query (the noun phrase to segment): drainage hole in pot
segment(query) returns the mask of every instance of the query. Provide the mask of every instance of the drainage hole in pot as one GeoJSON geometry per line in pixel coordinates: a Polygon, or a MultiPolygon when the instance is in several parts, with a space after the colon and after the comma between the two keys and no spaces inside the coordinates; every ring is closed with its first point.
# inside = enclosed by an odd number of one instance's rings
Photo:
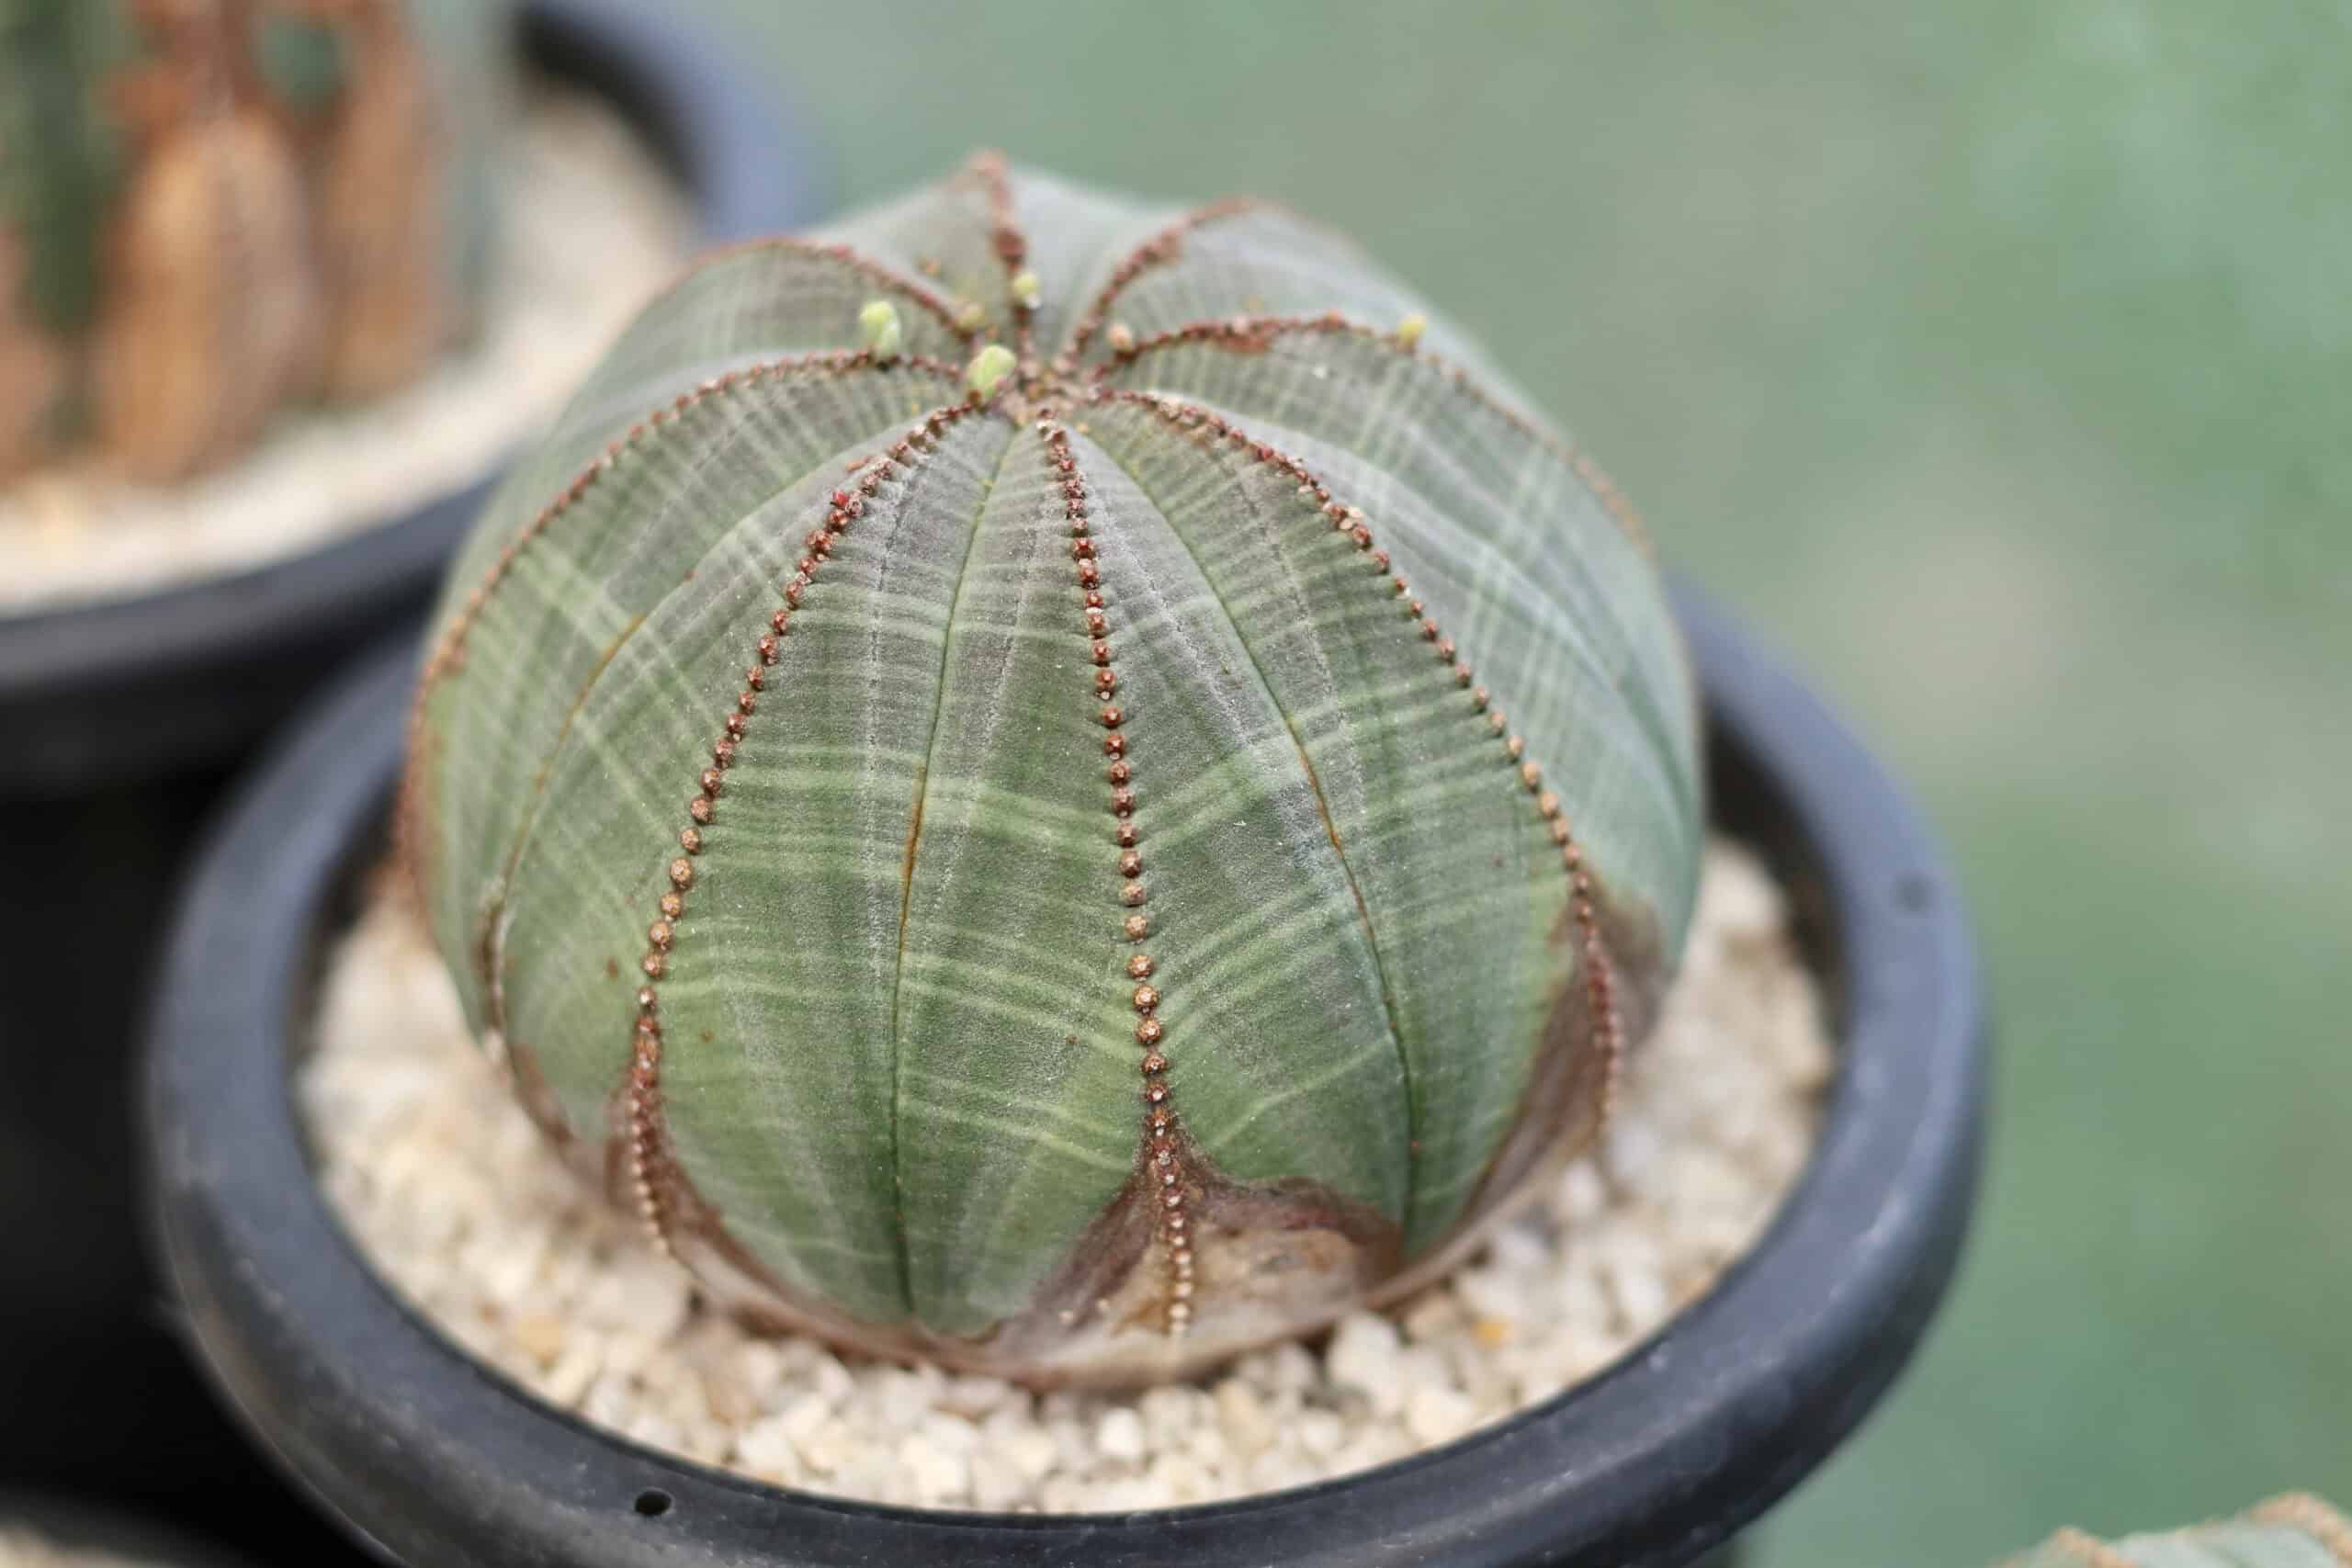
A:
{"type": "Polygon", "coordinates": [[[672,1509],[673,1499],[667,1492],[658,1488],[650,1488],[640,1492],[634,1500],[634,1510],[639,1516],[650,1518],[662,1517],[672,1509]]]}
{"type": "Polygon", "coordinates": [[[1924,874],[1915,872],[1904,875],[1896,884],[1896,899],[1900,908],[1910,913],[1925,912],[1933,903],[1933,887],[1930,879],[1924,874]]]}

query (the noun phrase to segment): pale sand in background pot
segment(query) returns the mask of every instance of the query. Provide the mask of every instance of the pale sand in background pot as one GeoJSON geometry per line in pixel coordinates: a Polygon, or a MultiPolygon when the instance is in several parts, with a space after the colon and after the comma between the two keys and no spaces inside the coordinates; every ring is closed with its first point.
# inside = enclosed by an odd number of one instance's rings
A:
{"type": "Polygon", "coordinates": [[[0,1568],[170,1568],[159,1560],[127,1558],[108,1552],[96,1552],[61,1545],[23,1529],[0,1526],[0,1568]]]}
{"type": "Polygon", "coordinates": [[[172,1568],[160,1560],[149,1558],[132,1559],[104,1551],[93,1551],[60,1545],[23,1529],[0,1527],[0,1568],[172,1568]]]}
{"type": "Polygon", "coordinates": [[[55,1543],[25,1529],[0,1525],[0,1568],[168,1568],[155,1560],[134,1560],[106,1552],[93,1552],[55,1543]]]}
{"type": "Polygon", "coordinates": [[[552,413],[620,328],[678,266],[695,243],[690,201],[611,104],[584,93],[547,88],[533,94],[507,175],[508,199],[480,336],[414,383],[385,397],[341,407],[306,410],[281,419],[258,448],[220,471],[167,490],[137,486],[83,464],[34,476],[0,493],[0,613],[137,594],[172,582],[253,567],[396,517],[492,469],[552,413]]]}
{"type": "Polygon", "coordinates": [[[933,1506],[1054,1512],[1152,1508],[1292,1486],[1369,1467],[1453,1438],[1589,1376],[1650,1335],[1756,1239],[1805,1166],[1834,1056],[1815,980],[1793,949],[1780,893],[1745,852],[1719,840],[1711,850],[1686,963],[1655,1036],[1632,1058],[1616,1119],[1600,1153],[1553,1176],[1477,1259],[1387,1319],[1359,1313],[1313,1351],[1295,1344],[1250,1355],[1208,1382],[1123,1394],[1031,1394],[1001,1382],[842,1359],[809,1339],[763,1340],[697,1307],[690,1280],[571,1175],[526,1120],[465,1031],[438,959],[403,910],[379,901],[337,951],[323,992],[316,1048],[298,1085],[329,1197],[375,1266],[449,1337],[549,1401],[640,1441],[771,1482],[866,1500],[933,1506]]]}

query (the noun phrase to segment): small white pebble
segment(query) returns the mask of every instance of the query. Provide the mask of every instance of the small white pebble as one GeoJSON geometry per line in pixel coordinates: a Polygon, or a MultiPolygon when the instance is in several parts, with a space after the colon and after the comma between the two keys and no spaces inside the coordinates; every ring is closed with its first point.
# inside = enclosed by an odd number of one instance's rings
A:
{"type": "Polygon", "coordinates": [[[1328,1457],[1338,1451],[1345,1437],[1345,1427],[1339,1415],[1329,1410],[1310,1409],[1301,1413],[1295,1424],[1295,1434],[1300,1447],[1310,1456],[1328,1457]]]}
{"type": "Polygon", "coordinates": [[[991,1450],[1001,1452],[1016,1472],[1033,1484],[1042,1481],[1051,1473],[1059,1455],[1059,1447],[1049,1433],[1034,1426],[1023,1426],[1003,1436],[1000,1441],[991,1443],[991,1450]]]}
{"type": "Polygon", "coordinates": [[[1449,1441],[1469,1430],[1476,1424],[1477,1412],[1474,1404],[1465,1395],[1441,1383],[1423,1383],[1415,1387],[1406,1404],[1406,1425],[1415,1439],[1424,1445],[1432,1446],[1449,1441]]]}
{"type": "Polygon", "coordinates": [[[543,1368],[552,1366],[562,1355],[568,1341],[567,1325],[560,1316],[549,1313],[538,1312],[523,1314],[512,1325],[512,1337],[515,1344],[543,1368]]]}
{"type": "Polygon", "coordinates": [[[1113,1406],[1102,1414],[1094,1430],[1095,1447],[1107,1458],[1125,1464],[1141,1461],[1146,1450],[1146,1433],[1142,1419],[1134,1408],[1122,1404],[1113,1406]]]}
{"type": "Polygon", "coordinates": [[[966,1453],[944,1449],[933,1440],[928,1425],[923,1430],[907,1435],[897,1446],[897,1462],[913,1486],[919,1501],[927,1506],[938,1506],[957,1500],[969,1492],[970,1472],[966,1453]]]}
{"type": "Polygon", "coordinates": [[[795,1438],[781,1417],[769,1417],[742,1429],[736,1441],[735,1457],[740,1464],[766,1478],[779,1478],[798,1466],[799,1453],[795,1438]]]}
{"type": "Polygon", "coordinates": [[[1274,1425],[1262,1401],[1250,1384],[1238,1377],[1228,1377],[1216,1386],[1215,1400],[1219,1422],[1226,1442],[1243,1458],[1253,1457],[1272,1444],[1276,1435],[1274,1425]]]}
{"type": "Polygon", "coordinates": [[[1405,1393],[1396,1374],[1396,1361],[1402,1346],[1395,1326],[1376,1314],[1359,1311],[1343,1319],[1332,1337],[1325,1358],[1327,1372],[1335,1386],[1363,1397],[1377,1414],[1390,1414],[1400,1407],[1405,1393]]]}
{"type": "Polygon", "coordinates": [[[969,1456],[971,1503],[979,1509],[1003,1512],[1028,1499],[1033,1481],[1010,1457],[990,1448],[982,1448],[969,1456]]]}

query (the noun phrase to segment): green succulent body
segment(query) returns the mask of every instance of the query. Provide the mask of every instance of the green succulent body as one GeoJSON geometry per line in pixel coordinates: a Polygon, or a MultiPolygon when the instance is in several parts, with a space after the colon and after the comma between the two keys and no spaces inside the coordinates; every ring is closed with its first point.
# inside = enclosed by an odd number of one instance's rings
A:
{"type": "Polygon", "coordinates": [[[2169,1532],[2139,1534],[2109,1542],[2073,1529],[2061,1530],[2039,1547],[2003,1564],[2000,1568],[2341,1568],[2352,1560],[2352,1522],[2319,1498],[2306,1494],[2290,1494],[2271,1499],[2240,1517],[2169,1532]]]}
{"type": "Polygon", "coordinates": [[[141,479],[175,479],[231,457],[287,401],[381,391],[418,372],[473,317],[489,219],[488,152],[503,103],[505,6],[491,0],[0,0],[0,473],[52,460],[84,440],[141,479]]]}
{"type": "Polygon", "coordinates": [[[1694,691],[1653,566],[1605,479],[1525,415],[1476,351],[1342,240],[1267,205],[1154,209],[981,161],[953,180],[805,240],[753,243],[708,259],[648,308],[491,505],[453,572],[416,703],[401,847],[472,1023],[503,1048],[540,1123],[613,1185],[723,1299],[855,1344],[1048,1382],[1165,1376],[1410,1287],[1459,1252],[1541,1160],[1597,1125],[1621,1050],[1644,1029],[1689,919],[1702,839],[1694,691]]]}

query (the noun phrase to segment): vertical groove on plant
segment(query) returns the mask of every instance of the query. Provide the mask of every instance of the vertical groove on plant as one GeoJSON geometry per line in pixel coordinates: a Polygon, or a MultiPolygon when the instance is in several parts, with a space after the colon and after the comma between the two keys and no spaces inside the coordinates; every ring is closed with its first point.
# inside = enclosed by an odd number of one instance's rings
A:
{"type": "Polygon", "coordinates": [[[1544,788],[1542,767],[1524,756],[1525,745],[1487,688],[1474,684],[1475,671],[1400,574],[1392,574],[1386,551],[1379,549],[1360,509],[1335,501],[1327,484],[1303,463],[1199,405],[1122,389],[1096,387],[1093,400],[1128,404],[1145,410],[1172,428],[1203,442],[1226,441],[1310,492],[1337,534],[1346,536],[1389,581],[1389,587],[1438,662],[1450,667],[1457,683],[1469,690],[1472,706],[1482,715],[1521,785],[1531,797],[1560,854],[1570,894],[1570,910],[1578,932],[1578,953],[1593,1043],[1604,1060],[1599,1119],[1605,1125],[1613,1108],[1623,1050],[1623,1029],[1616,1002],[1614,976],[1600,929],[1591,874],[1556,792],[1544,788]]]}
{"type": "Polygon", "coordinates": [[[1161,1320],[1164,1333],[1180,1338],[1189,1330],[1195,1261],[1185,1213],[1187,1172],[1178,1151],[1175,1108],[1167,1056],[1159,1048],[1166,1033],[1154,958],[1139,945],[1150,935],[1144,860],[1135,810],[1134,768],[1123,706],[1119,705],[1109,618],[1096,545],[1088,517],[1086,486],[1069,446],[1068,431],[1052,417],[1038,420],[1051,477],[1061,488],[1093,672],[1092,690],[1106,734],[1103,743],[1120,883],[1119,900],[1130,912],[1123,918],[1122,935],[1136,948],[1126,963],[1138,1043],[1143,1048],[1143,1144],[1148,1192],[1155,1192],[1154,1230],[1167,1258],[1168,1272],[1161,1320]]]}
{"type": "Polygon", "coordinates": [[[805,552],[779,590],[785,606],[771,613],[752,643],[743,682],[685,808],[690,820],[678,835],[681,852],[667,864],[669,889],[662,895],[639,965],[646,979],[638,991],[631,1053],[622,1091],[629,1175],[641,1216],[657,1245],[674,1257],[671,1187],[676,1184],[662,1119],[661,1073],[663,1047],[658,993],[696,878],[695,860],[706,847],[706,829],[715,825],[725,781],[766,682],[765,670],[777,664],[794,616],[833,550],[894,468],[912,470],[947,428],[979,409],[976,400],[933,409],[901,443],[866,458],[855,485],[831,491],[824,523],[805,536],[805,552]]]}
{"type": "MultiPolygon", "coordinates": [[[[942,631],[939,682],[912,789],[912,803],[899,876],[897,946],[893,968],[890,1005],[892,1043],[888,1139],[894,1217],[892,1239],[900,1289],[910,1313],[915,1312],[901,1133],[905,1055],[901,1015],[905,994],[908,932],[913,908],[915,878],[933,760],[938,751],[940,728],[946,715],[956,619],[994,484],[1011,457],[1014,443],[1008,442],[973,516],[948,602],[947,617],[942,631]]],[[[892,447],[890,457],[903,464],[910,456],[910,443],[904,439],[892,447]]]]}
{"type": "MultiPolygon", "coordinates": [[[[1232,609],[1216,589],[1195,554],[1170,523],[1170,532],[1201,573],[1201,579],[1238,643],[1238,647],[1295,753],[1317,823],[1330,846],[1337,870],[1361,926],[1385,1032],[1396,1057],[1404,1092],[1406,1121],[1402,1130],[1407,1151],[1402,1213],[1409,1213],[1415,1174],[1419,1164],[1412,1054],[1406,1049],[1394,992],[1381,952],[1379,933],[1359,876],[1335,820],[1320,773],[1295,718],[1276,696],[1265,668],[1241,631],[1232,609]]],[[[1159,504],[1136,472],[1127,468],[1125,477],[1155,505],[1159,504]]]]}

